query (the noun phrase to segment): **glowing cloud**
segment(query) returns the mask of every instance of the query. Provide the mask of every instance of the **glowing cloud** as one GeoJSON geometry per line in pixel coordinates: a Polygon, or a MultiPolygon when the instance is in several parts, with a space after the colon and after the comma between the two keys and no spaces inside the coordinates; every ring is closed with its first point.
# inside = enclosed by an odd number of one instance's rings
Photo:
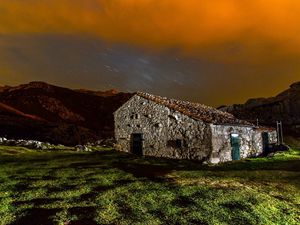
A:
{"type": "Polygon", "coordinates": [[[92,35],[111,42],[121,42],[136,45],[146,46],[154,49],[167,48],[177,48],[190,52],[210,50],[210,45],[217,46],[232,42],[238,42],[251,53],[251,49],[257,47],[275,49],[289,53],[300,53],[300,0],[213,0],[101,0],[45,0],[41,1],[33,0],[0,0],[0,34],[18,34],[22,33],[39,34],[51,33],[92,35]]]}

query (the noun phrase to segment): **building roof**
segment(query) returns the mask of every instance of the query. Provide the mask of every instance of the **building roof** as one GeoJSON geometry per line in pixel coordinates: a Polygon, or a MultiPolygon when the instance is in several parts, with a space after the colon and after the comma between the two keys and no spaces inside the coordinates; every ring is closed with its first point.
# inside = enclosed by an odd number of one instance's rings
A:
{"type": "Polygon", "coordinates": [[[165,97],[157,96],[151,94],[140,92],[135,93],[139,96],[157,103],[158,104],[165,106],[173,110],[177,111],[194,119],[202,120],[204,122],[215,124],[233,125],[246,126],[254,126],[253,124],[243,120],[238,119],[231,114],[226,112],[223,112],[212,107],[197,103],[193,103],[186,101],[171,99],[165,97]]]}
{"type": "Polygon", "coordinates": [[[259,127],[255,127],[255,130],[258,131],[265,132],[269,132],[276,131],[276,129],[272,127],[260,126],[259,127]]]}

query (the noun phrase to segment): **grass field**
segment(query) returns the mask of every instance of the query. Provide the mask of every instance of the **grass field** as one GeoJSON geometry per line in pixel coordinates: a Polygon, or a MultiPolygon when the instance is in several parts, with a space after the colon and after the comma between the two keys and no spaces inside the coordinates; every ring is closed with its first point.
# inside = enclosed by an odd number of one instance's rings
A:
{"type": "Polygon", "coordinates": [[[29,150],[24,148],[6,147],[0,146],[0,225],[23,225],[84,225],[107,224],[253,224],[300,224],[300,151],[292,150],[286,153],[277,154],[274,158],[259,158],[213,166],[200,165],[196,162],[134,157],[108,149],[104,149],[91,153],[81,153],[68,151],[40,152],[29,150]]]}

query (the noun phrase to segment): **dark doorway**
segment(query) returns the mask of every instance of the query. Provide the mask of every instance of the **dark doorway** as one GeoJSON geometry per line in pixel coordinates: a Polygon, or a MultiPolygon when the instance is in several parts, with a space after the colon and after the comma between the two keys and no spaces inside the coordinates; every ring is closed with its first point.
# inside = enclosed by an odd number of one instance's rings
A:
{"type": "Polygon", "coordinates": [[[235,134],[232,134],[231,137],[232,154],[232,160],[240,160],[240,147],[241,143],[239,135],[235,134]]]}
{"type": "Polygon", "coordinates": [[[131,141],[131,152],[134,154],[142,156],[143,154],[143,135],[139,133],[135,133],[137,134],[132,134],[131,141]]]}
{"type": "Polygon", "coordinates": [[[269,152],[269,144],[270,146],[269,137],[269,133],[267,132],[263,132],[262,135],[263,151],[263,155],[267,155],[269,152]]]}

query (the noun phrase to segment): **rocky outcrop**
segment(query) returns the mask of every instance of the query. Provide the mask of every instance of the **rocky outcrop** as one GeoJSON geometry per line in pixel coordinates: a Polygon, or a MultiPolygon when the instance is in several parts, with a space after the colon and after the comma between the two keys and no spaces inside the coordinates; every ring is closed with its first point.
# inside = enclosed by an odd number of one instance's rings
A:
{"type": "Polygon", "coordinates": [[[247,121],[254,122],[258,119],[261,124],[271,126],[276,126],[276,121],[282,121],[283,123],[285,132],[292,135],[296,135],[300,137],[300,81],[291,85],[289,89],[285,91],[274,97],[268,98],[249,99],[245,104],[243,104],[221,107],[219,109],[233,114],[240,119],[249,120],[247,121]]]}

